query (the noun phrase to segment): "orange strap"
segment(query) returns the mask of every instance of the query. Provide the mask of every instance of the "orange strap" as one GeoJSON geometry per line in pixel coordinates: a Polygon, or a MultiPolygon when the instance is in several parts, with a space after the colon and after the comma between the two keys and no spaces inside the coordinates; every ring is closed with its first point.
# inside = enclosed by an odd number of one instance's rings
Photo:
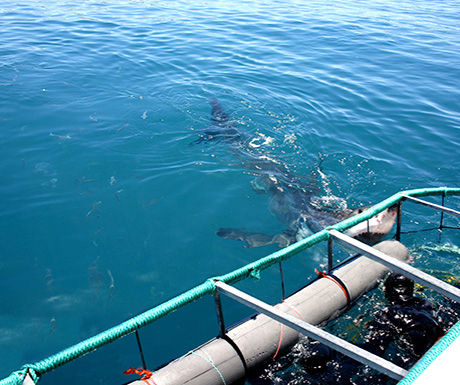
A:
{"type": "Polygon", "coordinates": [[[351,300],[350,299],[350,295],[348,290],[345,285],[339,278],[332,275],[329,275],[323,272],[318,271],[316,268],[315,271],[318,275],[318,276],[322,278],[326,278],[337,284],[341,289],[344,293],[347,301],[347,309],[349,309],[351,300]]]}
{"type": "Polygon", "coordinates": [[[142,368],[140,369],[129,368],[128,370],[124,371],[124,374],[128,375],[134,373],[142,376],[144,376],[140,378],[140,380],[145,382],[150,385],[150,383],[156,384],[151,378],[150,382],[148,381],[147,381],[153,374],[153,372],[149,370],[143,369],[142,368]]]}

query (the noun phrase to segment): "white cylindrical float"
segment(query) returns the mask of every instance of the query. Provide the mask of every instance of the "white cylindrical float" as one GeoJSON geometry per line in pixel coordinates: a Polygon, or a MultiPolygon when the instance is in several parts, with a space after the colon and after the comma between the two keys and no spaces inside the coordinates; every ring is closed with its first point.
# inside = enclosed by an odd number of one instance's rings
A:
{"type": "MultiPolygon", "coordinates": [[[[227,336],[232,342],[222,338],[214,339],[186,355],[172,362],[155,372],[150,379],[133,382],[137,385],[143,385],[147,382],[153,385],[228,385],[244,380],[249,373],[265,364],[274,357],[275,353],[282,354],[292,347],[299,340],[299,333],[264,315],[259,314],[228,331],[227,336]],[[281,327],[283,335],[281,339],[281,327]]],[[[279,309],[313,325],[317,325],[336,317],[347,308],[348,302],[344,289],[333,280],[322,278],[314,281],[309,285],[286,299],[283,303],[276,305],[279,309]]],[[[355,300],[378,284],[379,279],[387,272],[388,268],[366,257],[361,256],[334,270],[332,274],[341,281],[348,291],[350,302],[355,300]]],[[[378,250],[403,262],[408,262],[409,256],[407,248],[397,241],[385,241],[373,247],[378,250]]]]}

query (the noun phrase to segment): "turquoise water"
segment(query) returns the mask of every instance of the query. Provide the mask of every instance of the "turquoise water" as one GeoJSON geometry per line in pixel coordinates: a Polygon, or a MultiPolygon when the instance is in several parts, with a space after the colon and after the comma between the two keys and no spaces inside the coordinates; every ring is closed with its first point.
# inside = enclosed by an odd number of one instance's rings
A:
{"type": "MultiPolygon", "coordinates": [[[[267,198],[253,192],[250,183],[254,177],[237,165],[232,152],[221,142],[189,147],[198,130],[209,124],[211,98],[217,97],[240,129],[258,137],[257,150],[289,165],[290,170],[307,176],[321,156],[323,193],[343,197],[350,206],[375,203],[403,189],[440,186],[459,187],[460,101],[460,5],[453,1],[335,1],[333,6],[321,1],[174,1],[0,1],[0,218],[0,378],[28,362],[35,362],[164,301],[214,275],[224,273],[276,250],[276,246],[245,250],[240,243],[216,237],[218,227],[232,227],[274,234],[284,229],[268,210],[267,198]]],[[[142,329],[148,365],[153,367],[182,354],[216,334],[212,301],[203,301],[159,324],[158,329],[142,329]],[[193,324],[192,332],[183,321],[193,324]]],[[[92,378],[103,383],[128,381],[120,372],[141,365],[133,336],[43,378],[43,383],[62,381],[80,383],[92,378]]],[[[301,257],[285,271],[293,279],[325,262],[320,252],[301,257]]],[[[279,282],[269,282],[266,294],[278,289],[279,282]]],[[[418,221],[432,221],[428,213],[418,221]]]]}

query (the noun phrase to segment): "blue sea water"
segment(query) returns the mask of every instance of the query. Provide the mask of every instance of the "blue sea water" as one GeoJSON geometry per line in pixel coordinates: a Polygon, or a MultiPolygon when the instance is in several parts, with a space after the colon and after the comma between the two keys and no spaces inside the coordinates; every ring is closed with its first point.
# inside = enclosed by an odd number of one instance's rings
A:
{"type": "MultiPolygon", "coordinates": [[[[307,176],[321,157],[324,193],[345,198],[349,206],[375,203],[401,190],[426,187],[459,187],[460,103],[460,5],[454,1],[339,0],[334,2],[285,0],[275,1],[158,1],[148,0],[78,1],[0,0],[0,377],[117,324],[184,291],[211,276],[225,273],[276,250],[277,246],[244,250],[241,243],[219,238],[214,232],[220,227],[232,227],[275,234],[284,228],[268,210],[268,200],[251,189],[252,175],[239,166],[231,151],[222,143],[188,146],[198,137],[196,131],[210,125],[210,100],[216,96],[240,129],[256,136],[257,150],[288,165],[291,171],[307,176]]],[[[142,331],[147,362],[152,368],[189,350],[217,334],[212,301],[202,301],[142,331]]],[[[43,377],[42,383],[95,381],[109,383],[128,381],[121,373],[130,366],[140,366],[135,339],[131,336],[43,377]]],[[[308,275],[325,260],[319,253],[302,257],[285,270],[291,279],[308,275]]],[[[278,289],[279,282],[269,282],[266,294],[278,289]]],[[[416,219],[422,223],[434,220],[427,214],[416,219]]]]}

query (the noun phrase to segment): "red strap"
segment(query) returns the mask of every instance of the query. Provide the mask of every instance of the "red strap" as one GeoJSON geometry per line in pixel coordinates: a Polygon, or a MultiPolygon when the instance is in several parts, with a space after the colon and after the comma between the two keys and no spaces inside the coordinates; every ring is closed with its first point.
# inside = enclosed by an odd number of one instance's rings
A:
{"type": "MultiPolygon", "coordinates": [[[[148,381],[147,381],[153,374],[153,372],[149,370],[143,369],[142,368],[140,369],[129,368],[128,370],[124,371],[124,374],[128,375],[134,373],[142,376],[144,376],[139,379],[149,384],[151,383],[148,381]]],[[[150,381],[155,385],[156,385],[152,378],[150,381]]]]}
{"type": "MultiPolygon", "coordinates": [[[[280,338],[277,349],[272,359],[275,360],[280,350],[283,339],[283,330],[284,324],[281,323],[280,338]]],[[[283,304],[288,307],[292,310],[298,315],[299,319],[303,320],[301,316],[298,311],[294,308],[290,306],[283,300],[283,304]]],[[[278,305],[275,305],[275,308],[278,308],[278,305]]]]}

